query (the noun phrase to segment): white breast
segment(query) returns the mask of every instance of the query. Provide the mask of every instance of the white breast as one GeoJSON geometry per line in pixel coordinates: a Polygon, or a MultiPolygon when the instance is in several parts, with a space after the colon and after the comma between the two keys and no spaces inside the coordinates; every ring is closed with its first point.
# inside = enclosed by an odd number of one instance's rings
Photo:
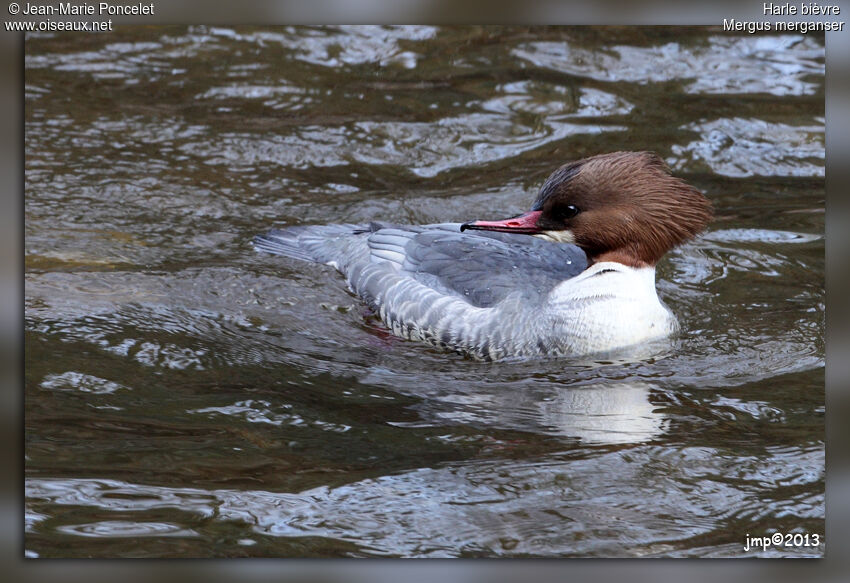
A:
{"type": "Polygon", "coordinates": [[[586,353],[602,352],[622,347],[639,344],[668,336],[679,328],[673,313],[658,299],[655,286],[655,267],[634,268],[613,262],[596,263],[579,275],[563,282],[553,289],[549,296],[546,308],[547,318],[551,320],[556,337],[560,336],[565,344],[564,351],[568,353],[586,353]]]}

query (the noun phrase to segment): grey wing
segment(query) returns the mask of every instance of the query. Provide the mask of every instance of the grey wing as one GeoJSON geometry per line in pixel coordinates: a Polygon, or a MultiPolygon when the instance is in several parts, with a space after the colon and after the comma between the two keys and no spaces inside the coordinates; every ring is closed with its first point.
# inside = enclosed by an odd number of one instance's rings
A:
{"type": "Polygon", "coordinates": [[[444,293],[457,296],[476,307],[491,307],[512,294],[521,294],[525,300],[532,301],[546,295],[555,285],[584,271],[588,265],[585,253],[577,246],[543,241],[527,235],[477,231],[460,232],[458,222],[420,227],[390,227],[377,229],[368,238],[372,261],[392,263],[400,271],[406,272],[419,282],[444,293]]]}

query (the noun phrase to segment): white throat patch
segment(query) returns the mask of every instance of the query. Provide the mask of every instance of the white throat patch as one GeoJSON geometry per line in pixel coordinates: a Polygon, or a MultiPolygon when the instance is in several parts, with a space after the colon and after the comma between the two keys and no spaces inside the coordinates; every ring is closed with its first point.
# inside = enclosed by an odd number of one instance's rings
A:
{"type": "Polygon", "coordinates": [[[544,231],[534,234],[535,237],[552,242],[575,244],[575,238],[573,232],[569,230],[553,230],[551,231],[544,231]]]}

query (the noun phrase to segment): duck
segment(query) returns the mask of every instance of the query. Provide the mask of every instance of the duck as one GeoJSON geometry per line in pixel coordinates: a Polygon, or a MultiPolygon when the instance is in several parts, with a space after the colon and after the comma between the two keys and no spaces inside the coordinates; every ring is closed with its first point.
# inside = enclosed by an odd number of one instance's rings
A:
{"type": "Polygon", "coordinates": [[[699,235],[712,220],[712,204],[698,189],[672,174],[664,160],[653,152],[622,151],[597,155],[564,164],[545,180],[528,212],[512,218],[420,225],[403,225],[389,223],[310,225],[271,230],[252,239],[256,250],[293,259],[327,264],[343,274],[351,291],[364,301],[394,335],[483,360],[498,360],[544,356],[567,357],[606,355],[671,337],[681,330],[674,314],[657,296],[655,267],[667,252],[699,235]]]}

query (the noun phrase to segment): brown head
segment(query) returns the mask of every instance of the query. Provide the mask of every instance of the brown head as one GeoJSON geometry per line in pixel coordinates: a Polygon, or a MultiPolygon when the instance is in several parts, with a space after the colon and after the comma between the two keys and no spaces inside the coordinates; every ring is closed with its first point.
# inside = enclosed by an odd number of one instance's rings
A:
{"type": "Polygon", "coordinates": [[[635,267],[655,265],[667,251],[699,234],[712,218],[711,204],[698,190],[670,174],[670,170],[660,157],[651,152],[616,152],[591,157],[562,166],[545,181],[530,212],[515,218],[502,221],[476,221],[462,225],[461,230],[474,229],[531,234],[554,241],[574,243],[583,249],[591,262],[614,261],[635,267]]]}

